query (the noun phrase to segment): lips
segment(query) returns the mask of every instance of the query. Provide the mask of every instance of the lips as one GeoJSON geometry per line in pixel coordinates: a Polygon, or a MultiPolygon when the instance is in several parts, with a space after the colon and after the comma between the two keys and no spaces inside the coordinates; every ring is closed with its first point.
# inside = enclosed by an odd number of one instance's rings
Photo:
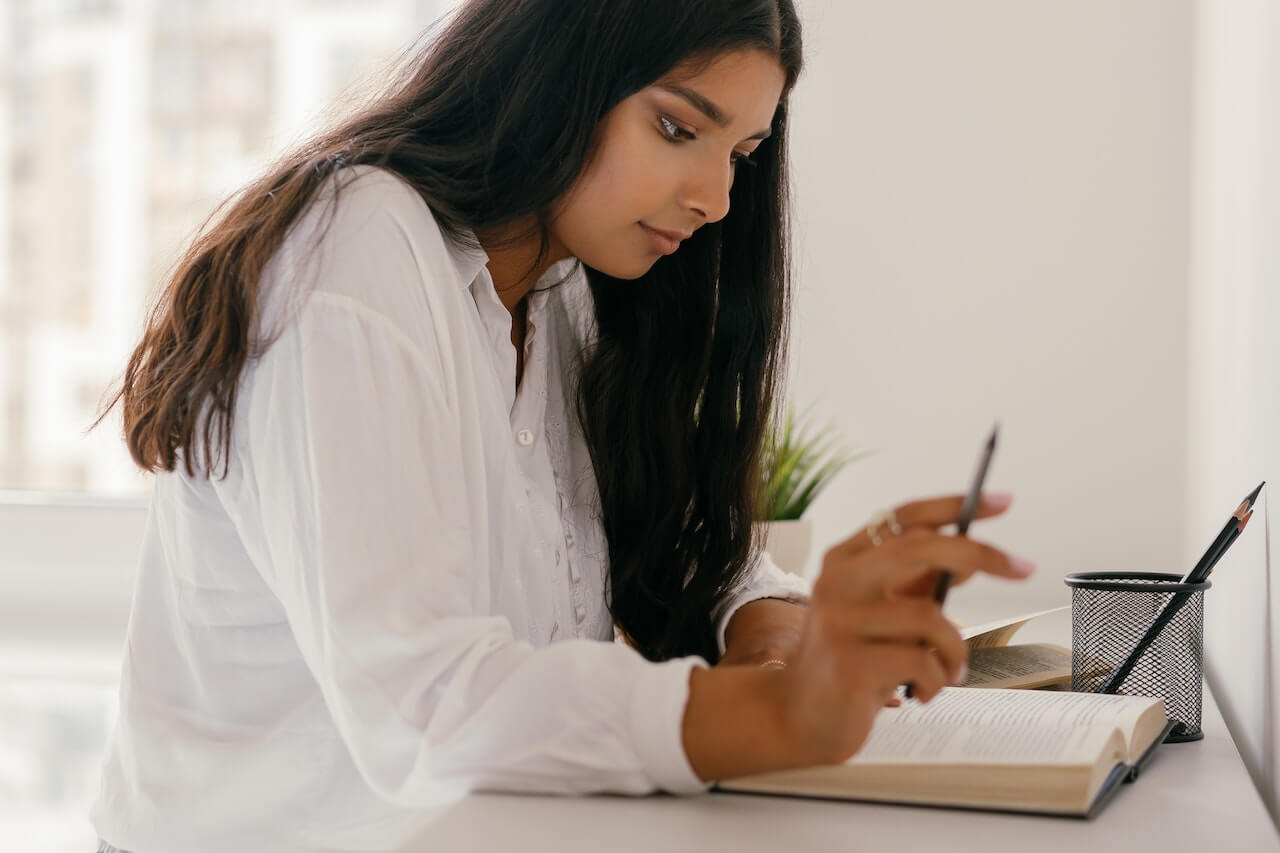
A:
{"type": "Polygon", "coordinates": [[[688,232],[670,231],[642,224],[646,228],[676,242],[680,242],[688,238],[692,235],[692,231],[688,232]]]}
{"type": "Polygon", "coordinates": [[[643,223],[639,223],[640,227],[644,230],[649,240],[651,247],[660,254],[667,255],[673,254],[679,247],[682,240],[686,239],[691,233],[669,231],[654,228],[643,223]]]}

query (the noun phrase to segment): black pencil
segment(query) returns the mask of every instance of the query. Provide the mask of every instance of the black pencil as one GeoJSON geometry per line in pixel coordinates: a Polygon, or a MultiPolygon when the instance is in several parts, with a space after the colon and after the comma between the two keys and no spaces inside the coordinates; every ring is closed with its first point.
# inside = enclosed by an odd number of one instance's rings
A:
{"type": "MultiPolygon", "coordinates": [[[[1181,583],[1202,583],[1208,576],[1213,568],[1240,535],[1252,514],[1252,506],[1264,485],[1265,481],[1243,500],[1214,541],[1192,570],[1181,579],[1181,583]]],[[[1193,592],[1183,591],[1174,594],[1147,630],[1105,682],[1099,693],[1115,694],[1136,665],[1142,654],[1173,618],[1191,596],[1193,592]]]]}
{"type": "Polygon", "coordinates": [[[1204,579],[1206,579],[1220,560],[1240,536],[1243,532],[1254,512],[1250,511],[1242,518],[1237,529],[1231,533],[1227,540],[1209,563],[1204,573],[1204,579]]]}
{"type": "MultiPolygon", "coordinates": [[[[967,532],[980,502],[981,492],[991,460],[997,444],[999,425],[998,422],[994,427],[985,446],[969,490],[961,509],[957,523],[957,531],[959,536],[967,536],[967,532]]],[[[934,593],[934,601],[940,605],[944,604],[953,578],[952,571],[942,571],[936,583],[934,593]]]]}
{"type": "Polygon", "coordinates": [[[1234,541],[1234,537],[1238,537],[1241,528],[1238,523],[1250,512],[1265,483],[1265,480],[1243,500],[1196,564],[1182,579],[1182,583],[1197,583],[1203,580],[1212,568],[1234,541]]]}
{"type": "MultiPolygon", "coordinates": [[[[990,463],[996,447],[999,429],[999,422],[994,427],[986,443],[976,471],[965,499],[962,505],[957,522],[958,535],[965,537],[980,502],[982,489],[990,463]]],[[[953,578],[953,572],[942,570],[936,582],[933,597],[934,601],[940,605],[944,604],[953,578]]],[[[909,683],[905,687],[905,697],[912,698],[914,694],[913,684],[909,683]]]]}

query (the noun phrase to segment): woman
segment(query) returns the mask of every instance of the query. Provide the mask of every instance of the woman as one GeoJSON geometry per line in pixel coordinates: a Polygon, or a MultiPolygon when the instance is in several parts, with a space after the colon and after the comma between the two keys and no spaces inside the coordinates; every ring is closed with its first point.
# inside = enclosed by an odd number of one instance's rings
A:
{"type": "MultiPolygon", "coordinates": [[[[863,530],[828,552],[815,589],[778,570],[752,539],[761,436],[779,400],[787,313],[786,99],[800,70],[800,31],[791,0],[475,0],[462,8],[395,87],[361,113],[292,154],[238,196],[181,260],[128,366],[121,393],[127,441],[138,464],[158,473],[125,657],[119,723],[109,748],[94,823],[105,843],[133,851],[390,849],[423,830],[432,808],[471,788],[550,792],[700,792],[716,777],[848,758],[897,684],[912,681],[925,701],[963,674],[964,645],[927,595],[938,567],[1017,577],[1027,572],[997,550],[937,531],[957,517],[959,497],[904,505],[888,540],[863,530]]],[[[1000,513],[1008,500],[988,501],[981,515],[1000,513]]]]}

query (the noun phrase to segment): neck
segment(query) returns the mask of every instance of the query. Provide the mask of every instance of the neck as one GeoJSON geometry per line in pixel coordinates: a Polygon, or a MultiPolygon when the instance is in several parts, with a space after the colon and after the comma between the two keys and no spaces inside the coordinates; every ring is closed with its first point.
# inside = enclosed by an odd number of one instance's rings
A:
{"type": "MultiPolygon", "coordinates": [[[[547,255],[539,261],[540,242],[537,235],[512,241],[508,235],[518,230],[514,227],[503,232],[479,237],[489,259],[486,266],[494,283],[496,292],[500,300],[513,317],[517,316],[516,308],[552,264],[569,257],[569,253],[557,240],[553,239],[547,255]]],[[[528,226],[524,226],[524,233],[528,232],[528,226]]]]}

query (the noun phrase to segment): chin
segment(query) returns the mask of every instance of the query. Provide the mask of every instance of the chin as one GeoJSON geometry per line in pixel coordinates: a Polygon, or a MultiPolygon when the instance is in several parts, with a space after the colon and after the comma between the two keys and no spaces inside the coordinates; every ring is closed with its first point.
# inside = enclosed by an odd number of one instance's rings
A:
{"type": "Polygon", "coordinates": [[[616,279],[625,280],[635,280],[641,278],[651,269],[658,258],[647,258],[643,259],[602,259],[602,263],[592,263],[585,260],[586,265],[616,279]]]}

